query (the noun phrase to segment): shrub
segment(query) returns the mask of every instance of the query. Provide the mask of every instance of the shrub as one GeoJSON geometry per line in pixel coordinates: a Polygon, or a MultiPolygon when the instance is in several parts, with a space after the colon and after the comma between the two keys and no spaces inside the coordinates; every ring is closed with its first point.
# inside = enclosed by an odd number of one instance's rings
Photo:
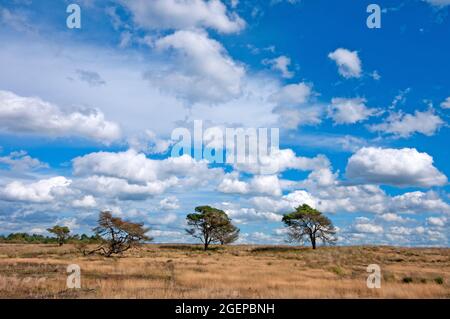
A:
{"type": "Polygon", "coordinates": [[[334,273],[339,276],[342,276],[344,273],[343,269],[339,266],[335,266],[330,269],[330,270],[334,273]]]}
{"type": "Polygon", "coordinates": [[[444,283],[444,279],[443,278],[439,276],[440,277],[437,277],[434,279],[435,283],[440,284],[438,285],[442,285],[444,283]]]}
{"type": "Polygon", "coordinates": [[[413,278],[411,277],[405,277],[402,279],[403,283],[411,283],[413,282],[413,278]]]}

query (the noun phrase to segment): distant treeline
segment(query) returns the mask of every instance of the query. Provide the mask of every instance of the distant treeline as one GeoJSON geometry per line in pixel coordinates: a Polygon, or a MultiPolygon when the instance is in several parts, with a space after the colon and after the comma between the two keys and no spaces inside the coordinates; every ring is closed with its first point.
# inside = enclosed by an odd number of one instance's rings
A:
{"type": "MultiPolygon", "coordinates": [[[[38,234],[18,233],[12,233],[8,235],[0,235],[0,243],[23,243],[46,244],[59,244],[58,238],[45,236],[38,234]]],[[[89,236],[85,234],[80,235],[78,234],[69,236],[66,240],[66,243],[84,243],[89,244],[94,243],[98,243],[102,240],[100,236],[96,235],[89,236]]]]}

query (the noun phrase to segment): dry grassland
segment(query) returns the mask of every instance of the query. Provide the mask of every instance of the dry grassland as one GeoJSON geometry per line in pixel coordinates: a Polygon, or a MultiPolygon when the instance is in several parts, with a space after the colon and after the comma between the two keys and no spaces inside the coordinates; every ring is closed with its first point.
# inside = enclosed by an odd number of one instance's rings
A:
{"type": "Polygon", "coordinates": [[[148,245],[120,257],[106,258],[99,256],[83,257],[72,244],[61,247],[50,245],[23,245],[1,244],[0,249],[0,298],[450,298],[450,249],[424,248],[366,247],[340,247],[320,248],[314,251],[306,248],[251,246],[214,247],[212,251],[204,252],[199,246],[179,245],[148,245]],[[370,264],[380,264],[383,276],[381,289],[368,289],[366,285],[366,267],[370,264]],[[66,289],[66,267],[70,264],[78,264],[81,268],[81,289],[66,289]]]}

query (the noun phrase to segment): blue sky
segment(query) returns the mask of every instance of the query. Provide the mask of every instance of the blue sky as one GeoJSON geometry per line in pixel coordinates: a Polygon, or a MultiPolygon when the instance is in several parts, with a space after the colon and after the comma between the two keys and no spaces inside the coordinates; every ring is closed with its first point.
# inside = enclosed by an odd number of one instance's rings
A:
{"type": "Polygon", "coordinates": [[[110,210],[122,217],[146,222],[157,242],[187,242],[192,240],[184,235],[185,215],[201,204],[223,208],[241,229],[241,243],[284,243],[285,236],[281,215],[306,202],[328,215],[338,228],[339,244],[390,244],[414,246],[448,246],[450,212],[448,126],[450,107],[449,53],[450,5],[449,0],[377,1],[381,9],[381,29],[369,29],[366,24],[368,1],[274,0],[270,1],[132,0],[35,1],[31,0],[1,0],[0,10],[0,234],[22,231],[40,233],[56,223],[67,225],[77,233],[90,232],[100,210],[110,210]],[[182,127],[192,131],[194,120],[203,120],[204,129],[247,128],[280,128],[280,150],[268,159],[279,168],[276,173],[264,174],[255,165],[221,165],[185,156],[176,158],[171,156],[173,129],[182,127]],[[81,29],[68,29],[66,7],[73,2],[81,7],[81,29]]]}

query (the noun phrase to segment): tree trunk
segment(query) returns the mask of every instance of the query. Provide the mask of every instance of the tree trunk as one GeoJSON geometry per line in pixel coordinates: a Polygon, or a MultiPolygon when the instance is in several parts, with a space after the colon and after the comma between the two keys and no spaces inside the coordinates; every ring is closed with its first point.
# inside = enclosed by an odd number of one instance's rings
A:
{"type": "Polygon", "coordinates": [[[311,240],[312,248],[315,249],[316,249],[316,240],[315,236],[311,236],[311,240]]]}
{"type": "Polygon", "coordinates": [[[204,250],[207,251],[209,244],[209,243],[205,241],[204,246],[204,250]]]}

